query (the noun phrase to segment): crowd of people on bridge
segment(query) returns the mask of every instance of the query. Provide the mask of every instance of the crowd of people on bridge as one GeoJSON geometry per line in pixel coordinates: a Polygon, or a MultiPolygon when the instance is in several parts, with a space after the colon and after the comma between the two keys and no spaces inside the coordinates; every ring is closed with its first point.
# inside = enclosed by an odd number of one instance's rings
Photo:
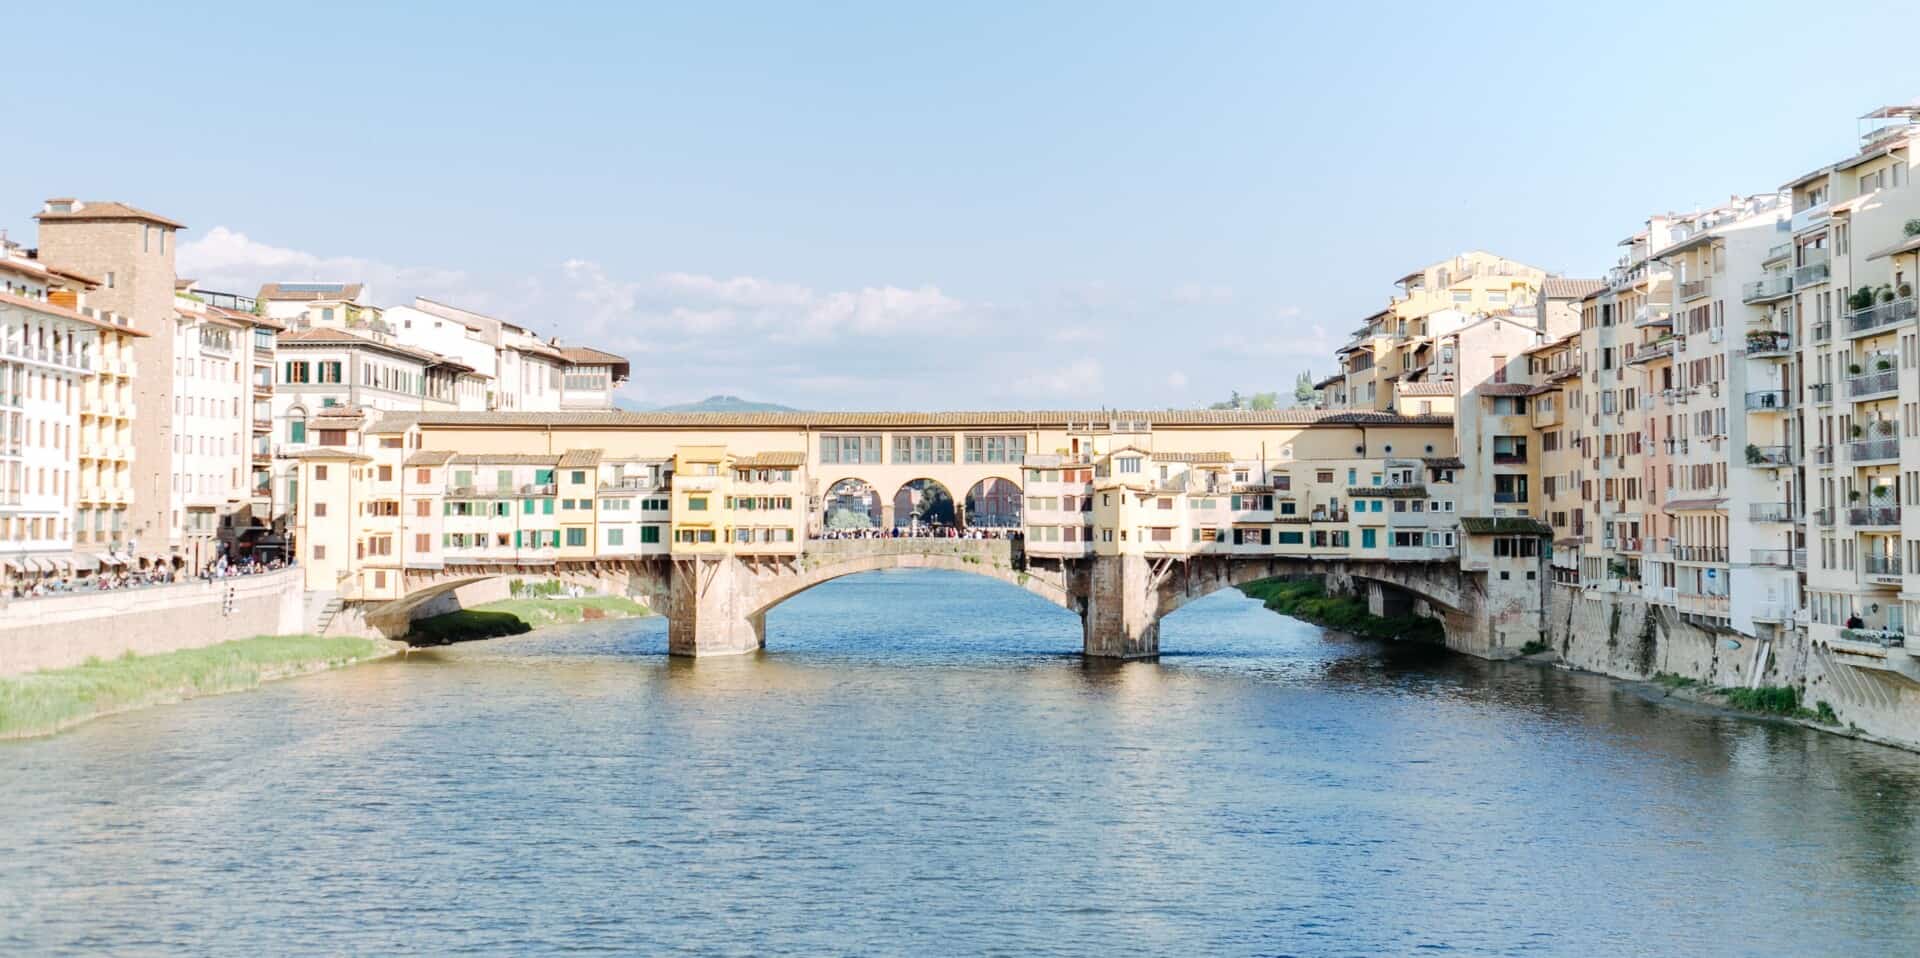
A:
{"type": "Polygon", "coordinates": [[[194,577],[206,582],[263,574],[288,567],[292,561],[275,558],[264,560],[253,558],[231,561],[222,556],[195,576],[161,563],[149,569],[101,569],[90,574],[50,576],[36,580],[16,582],[8,586],[4,594],[11,599],[20,599],[129,590],[176,584],[194,577]]]}
{"type": "Polygon", "coordinates": [[[904,539],[921,539],[1011,540],[1021,538],[1021,531],[1016,528],[984,528],[978,527],[960,528],[949,525],[913,525],[889,528],[878,528],[825,530],[817,537],[829,540],[904,539]]]}

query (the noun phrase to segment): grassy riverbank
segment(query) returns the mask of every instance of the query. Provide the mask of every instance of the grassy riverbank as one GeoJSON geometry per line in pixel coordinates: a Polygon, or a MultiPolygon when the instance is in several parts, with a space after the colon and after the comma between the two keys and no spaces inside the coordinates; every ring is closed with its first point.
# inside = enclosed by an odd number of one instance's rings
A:
{"type": "Polygon", "coordinates": [[[1762,686],[1758,688],[1715,687],[1691,678],[1662,672],[1654,674],[1652,681],[1672,694],[1678,694],[1692,701],[1718,705],[1740,711],[1830,725],[1838,725],[1837,717],[1829,702],[1819,701],[1811,710],[1802,704],[1799,689],[1788,686],[1762,686]]]}
{"type": "Polygon", "coordinates": [[[1382,638],[1409,639],[1444,642],[1443,626],[1436,620],[1416,617],[1384,618],[1370,613],[1364,600],[1354,597],[1327,594],[1319,579],[1276,579],[1258,580],[1239,587],[1243,593],[1262,602],[1270,610],[1316,624],[1356,634],[1382,638]]]}
{"type": "Polygon", "coordinates": [[[109,661],[94,660],[80,666],[0,678],[0,740],[50,734],[98,716],[197,697],[253,688],[265,681],[333,668],[390,654],[387,644],[362,638],[295,635],[258,637],[187,650],[147,656],[126,655],[109,661]]]}
{"type": "Polygon", "coordinates": [[[578,598],[531,598],[502,600],[416,621],[406,640],[414,644],[440,644],[524,633],[543,626],[576,623],[589,620],[639,617],[651,614],[647,607],[624,597],[612,596],[589,596],[578,598]]]}

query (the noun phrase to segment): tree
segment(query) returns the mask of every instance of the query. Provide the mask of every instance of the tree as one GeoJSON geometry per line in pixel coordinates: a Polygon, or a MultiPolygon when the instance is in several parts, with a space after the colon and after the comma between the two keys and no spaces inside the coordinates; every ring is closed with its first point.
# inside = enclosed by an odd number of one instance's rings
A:
{"type": "Polygon", "coordinates": [[[1269,391],[1254,394],[1248,401],[1248,408],[1257,411],[1270,411],[1279,408],[1279,393],[1269,391]]]}
{"type": "Polygon", "coordinates": [[[1312,402],[1314,390],[1314,383],[1310,372],[1304,370],[1297,375],[1294,391],[1295,406],[1305,406],[1312,402]]]}

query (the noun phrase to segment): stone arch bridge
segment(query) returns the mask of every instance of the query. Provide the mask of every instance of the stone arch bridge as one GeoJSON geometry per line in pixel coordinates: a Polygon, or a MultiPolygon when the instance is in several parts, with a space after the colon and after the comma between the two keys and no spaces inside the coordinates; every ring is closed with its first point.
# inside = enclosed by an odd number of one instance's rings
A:
{"type": "Polygon", "coordinates": [[[1081,616],[1084,652],[1089,657],[1132,659],[1159,655],[1159,620],[1189,602],[1223,589],[1274,576],[1324,576],[1334,590],[1364,593],[1376,614],[1404,610],[1440,619],[1450,648],[1484,656],[1489,648],[1484,574],[1464,571],[1453,562],[1323,560],[1306,557],[1153,554],[1028,559],[1016,541],[924,538],[810,540],[798,556],[737,557],[724,555],[581,560],[535,565],[488,564],[405,571],[402,599],[357,603],[366,623],[389,636],[403,635],[419,608],[461,587],[501,577],[552,578],[639,600],[669,619],[669,651],[692,656],[745,653],[765,647],[765,615],[784,601],[821,583],[862,572],[908,568],[944,569],[996,578],[1081,616]]]}

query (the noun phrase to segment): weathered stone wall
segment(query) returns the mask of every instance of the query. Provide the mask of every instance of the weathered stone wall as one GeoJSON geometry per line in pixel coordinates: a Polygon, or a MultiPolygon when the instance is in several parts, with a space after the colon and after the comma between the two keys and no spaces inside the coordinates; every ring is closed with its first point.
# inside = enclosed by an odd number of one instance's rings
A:
{"type": "Polygon", "coordinates": [[[1803,705],[1814,709],[1823,701],[1833,708],[1841,724],[1902,747],[1920,749],[1920,690],[1897,676],[1845,666],[1792,631],[1775,642],[1712,632],[1687,624],[1671,612],[1655,609],[1636,596],[1553,587],[1549,607],[1549,644],[1565,663],[1577,668],[1624,679],[1641,680],[1666,672],[1718,687],[1746,687],[1755,684],[1754,671],[1759,669],[1758,685],[1799,687],[1803,705]]]}
{"type": "Polygon", "coordinates": [[[130,651],[144,655],[193,648],[251,636],[299,633],[302,628],[302,576],[297,568],[267,574],[208,582],[199,581],[144,589],[15,600],[0,608],[0,676],[83,664],[88,658],[111,659],[130,651]]]}

